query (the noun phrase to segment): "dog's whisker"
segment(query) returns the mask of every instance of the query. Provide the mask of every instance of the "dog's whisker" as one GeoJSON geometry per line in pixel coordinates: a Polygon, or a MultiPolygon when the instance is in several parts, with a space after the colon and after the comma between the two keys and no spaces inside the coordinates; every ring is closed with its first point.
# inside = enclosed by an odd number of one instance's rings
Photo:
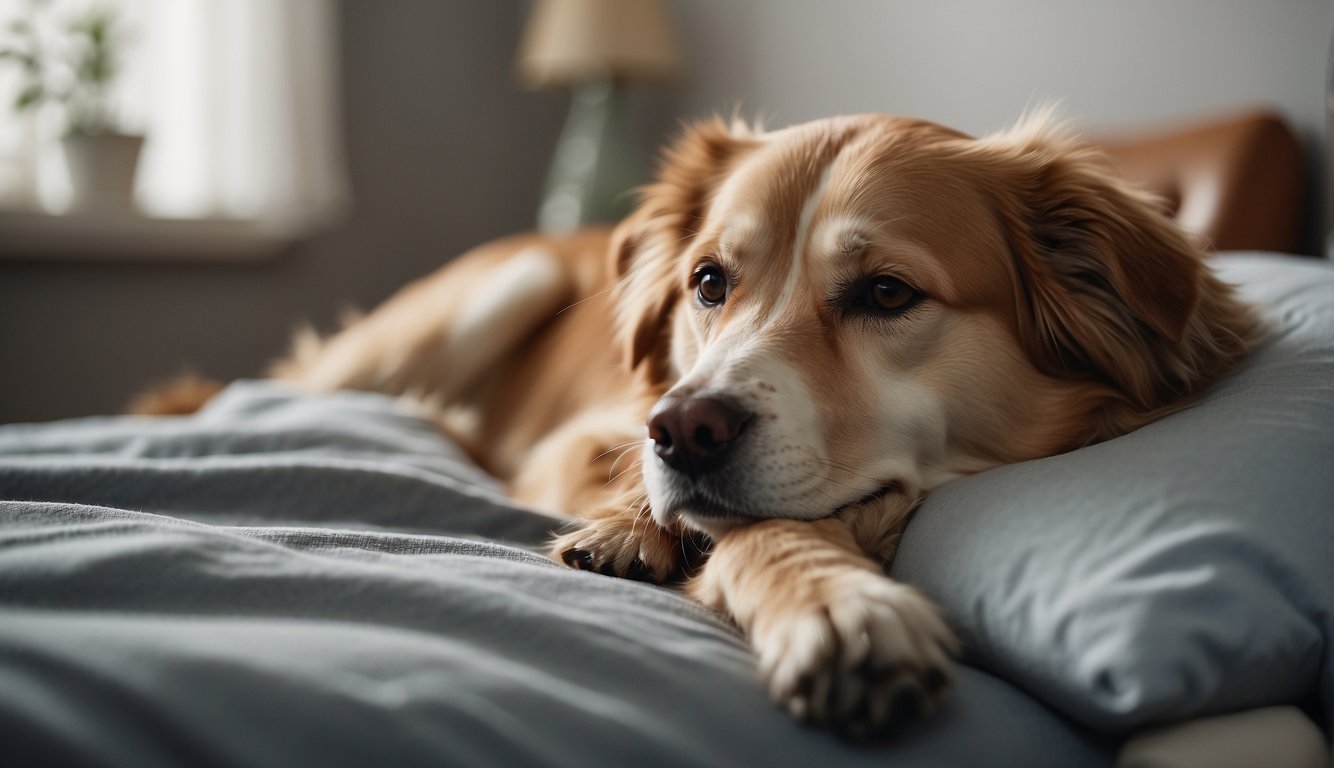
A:
{"type": "MultiPolygon", "coordinates": [[[[827,475],[816,472],[808,472],[807,474],[818,478],[823,481],[829,482],[846,487],[854,487],[849,484],[836,479],[831,475],[827,475]]],[[[862,475],[856,475],[859,477],[870,480],[872,478],[862,475]]]]}
{"type": "Polygon", "coordinates": [[[610,476],[604,486],[605,487],[609,485],[627,473],[642,467],[642,459],[633,462],[623,470],[613,476],[610,476]]]}
{"type": "Polygon", "coordinates": [[[648,526],[652,524],[650,509],[648,502],[647,493],[643,493],[636,496],[636,501],[632,502],[631,507],[637,506],[631,526],[631,534],[632,538],[635,536],[640,520],[644,520],[646,531],[648,526]]]}
{"type": "MultiPolygon", "coordinates": [[[[876,487],[865,489],[861,489],[854,486],[839,482],[815,473],[807,473],[809,477],[814,478],[818,481],[828,481],[849,489],[858,495],[855,497],[859,499],[877,491],[876,487]]],[[[823,495],[832,502],[841,505],[847,501],[838,499],[819,487],[819,482],[818,482],[800,492],[803,493],[808,490],[813,490],[823,495]]]]}
{"type": "MultiPolygon", "coordinates": [[[[837,471],[846,473],[856,478],[878,484],[883,481],[879,478],[858,472],[850,468],[844,467],[831,466],[830,468],[837,471]]],[[[829,479],[833,482],[838,482],[831,476],[829,479]]]]}
{"type": "Polygon", "coordinates": [[[798,494],[803,493],[806,491],[819,488],[819,486],[825,483],[832,483],[847,488],[854,488],[844,483],[816,472],[807,472],[806,475],[807,480],[812,481],[807,485],[798,489],[798,494]]]}
{"type": "Polygon", "coordinates": [[[566,306],[557,312],[556,316],[560,315],[566,311],[586,302],[612,292],[615,288],[607,288],[566,306]]]}
{"type": "Polygon", "coordinates": [[[824,496],[832,502],[836,504],[840,503],[840,500],[833,496],[823,489],[817,486],[811,489],[824,496]]]}
{"type": "Polygon", "coordinates": [[[617,473],[616,468],[620,461],[638,447],[633,445],[623,449],[612,462],[609,468],[608,477],[608,482],[611,482],[621,475],[626,471],[642,464],[642,459],[631,464],[627,469],[617,473]]]}
{"type": "Polygon", "coordinates": [[[628,447],[633,447],[638,445],[640,441],[638,440],[630,440],[611,446],[606,450],[594,457],[593,461],[596,461],[615,451],[624,449],[628,447]]]}
{"type": "Polygon", "coordinates": [[[880,482],[877,478],[860,473],[850,466],[830,459],[823,458],[819,458],[818,461],[832,468],[838,469],[861,478],[875,482],[880,482]]]}

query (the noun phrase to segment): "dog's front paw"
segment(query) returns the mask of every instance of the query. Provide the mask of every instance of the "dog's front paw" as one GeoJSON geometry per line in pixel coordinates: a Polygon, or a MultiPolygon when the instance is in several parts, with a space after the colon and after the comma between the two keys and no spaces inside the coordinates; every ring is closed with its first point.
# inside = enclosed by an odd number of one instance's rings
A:
{"type": "Polygon", "coordinates": [[[558,537],[552,544],[551,557],[567,566],[580,570],[594,571],[607,575],[660,584],[680,576],[685,560],[686,546],[679,535],[664,529],[646,517],[618,516],[590,521],[582,529],[558,537]]]}
{"type": "Polygon", "coordinates": [[[958,644],[933,605],[917,591],[869,571],[844,572],[815,584],[792,599],[765,612],[752,629],[752,639],[760,660],[760,667],[771,697],[799,720],[827,725],[852,738],[866,737],[932,711],[953,679],[951,657],[958,644]]]}

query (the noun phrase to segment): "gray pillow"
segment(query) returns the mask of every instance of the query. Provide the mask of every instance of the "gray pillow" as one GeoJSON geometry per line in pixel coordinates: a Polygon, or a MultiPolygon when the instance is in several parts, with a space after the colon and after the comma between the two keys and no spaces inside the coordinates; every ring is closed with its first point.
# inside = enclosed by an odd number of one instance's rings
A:
{"type": "Polygon", "coordinates": [[[1273,255],[1231,254],[1216,260],[1221,277],[1240,286],[1246,298],[1266,306],[1274,333],[1239,373],[1214,387],[1193,407],[1121,438],[1056,457],[1004,467],[949,484],[930,496],[909,528],[892,568],[893,576],[918,585],[943,607],[963,636],[971,661],[1008,677],[1056,708],[1097,729],[1113,733],[1160,721],[1283,702],[1312,703],[1327,734],[1331,729],[1334,674],[1329,638],[1334,627],[1334,264],[1273,255]]]}

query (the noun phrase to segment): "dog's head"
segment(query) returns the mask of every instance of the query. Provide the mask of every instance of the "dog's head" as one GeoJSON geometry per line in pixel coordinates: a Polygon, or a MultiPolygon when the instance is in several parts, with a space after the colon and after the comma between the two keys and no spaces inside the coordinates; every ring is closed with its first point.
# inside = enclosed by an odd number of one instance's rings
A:
{"type": "Polygon", "coordinates": [[[1188,396],[1203,380],[1224,370],[1244,351],[1245,323],[1220,317],[1246,313],[1205,270],[1200,251],[1146,197],[1113,178],[1097,157],[1037,124],[978,140],[925,121],[857,115],[763,133],[716,121],[692,128],[666,155],[661,175],[614,237],[620,331],[628,363],[665,390],[649,418],[643,468],[652,509],[661,524],[677,519],[711,533],[762,517],[809,519],[852,514],[887,494],[918,495],[959,474],[1058,452],[1131,429],[1188,396]]]}

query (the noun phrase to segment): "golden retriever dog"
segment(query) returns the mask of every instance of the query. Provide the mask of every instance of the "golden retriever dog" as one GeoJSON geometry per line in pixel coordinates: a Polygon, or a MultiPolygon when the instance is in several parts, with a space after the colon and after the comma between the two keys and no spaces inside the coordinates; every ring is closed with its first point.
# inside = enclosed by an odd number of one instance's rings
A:
{"type": "Polygon", "coordinates": [[[612,231],[588,230],[569,237],[521,236],[482,246],[402,291],[373,313],[326,340],[307,339],[276,374],[311,392],[351,388],[427,397],[471,413],[471,431],[455,434],[520,503],[579,519],[577,528],[554,541],[552,557],[570,567],[657,583],[682,576],[688,536],[707,540],[707,559],[686,573],[685,592],[734,620],[750,637],[769,695],[794,716],[856,735],[876,732],[931,709],[948,687],[956,640],[930,601],[884,572],[907,520],[924,495],[952,479],[999,465],[1056,454],[1128,432],[1181,406],[1240,361],[1257,332],[1255,315],[1207,269],[1204,253],[1162,213],[1156,201],[1116,178],[1101,159],[1038,119],[981,140],[920,120],[862,114],[765,132],[716,120],[693,127],[666,153],[657,181],[644,189],[638,209],[612,231]]]}

